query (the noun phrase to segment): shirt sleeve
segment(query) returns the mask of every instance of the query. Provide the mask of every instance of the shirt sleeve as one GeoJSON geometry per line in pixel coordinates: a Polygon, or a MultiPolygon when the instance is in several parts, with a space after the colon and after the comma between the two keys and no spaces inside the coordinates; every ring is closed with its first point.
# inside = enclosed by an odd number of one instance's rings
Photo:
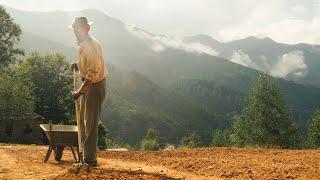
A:
{"type": "Polygon", "coordinates": [[[104,59],[105,61],[103,53],[103,48],[102,50],[101,45],[99,45],[99,47],[102,59],[104,62],[103,63],[104,68],[103,66],[104,70],[104,74],[105,78],[108,78],[109,73],[108,70],[106,62],[105,63],[104,59]]]}

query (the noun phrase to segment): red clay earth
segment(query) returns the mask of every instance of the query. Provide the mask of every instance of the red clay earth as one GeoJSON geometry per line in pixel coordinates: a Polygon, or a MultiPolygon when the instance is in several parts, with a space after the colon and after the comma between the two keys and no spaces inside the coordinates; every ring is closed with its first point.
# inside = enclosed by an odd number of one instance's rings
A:
{"type": "Polygon", "coordinates": [[[120,152],[100,151],[98,154],[99,167],[92,170],[91,173],[83,173],[75,174],[67,170],[73,165],[72,155],[68,149],[64,151],[63,161],[56,163],[52,156],[47,163],[43,163],[43,161],[47,147],[43,146],[17,146],[0,146],[0,179],[297,179],[320,179],[320,150],[288,150],[268,149],[246,148],[212,148],[182,149],[170,151],[161,151],[157,152],[139,151],[120,152]]]}
{"type": "Polygon", "coordinates": [[[77,180],[81,179],[85,180],[104,179],[115,179],[119,180],[132,179],[152,179],[167,180],[176,179],[174,178],[168,177],[165,175],[157,174],[147,173],[140,171],[119,170],[111,169],[107,169],[95,168],[89,173],[82,173],[76,174],[72,172],[67,173],[52,177],[50,178],[53,180],[77,180]]]}

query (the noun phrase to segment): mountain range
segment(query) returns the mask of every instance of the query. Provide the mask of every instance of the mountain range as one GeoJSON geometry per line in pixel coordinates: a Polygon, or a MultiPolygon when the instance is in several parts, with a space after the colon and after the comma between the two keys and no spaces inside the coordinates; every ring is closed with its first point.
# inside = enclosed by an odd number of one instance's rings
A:
{"type": "Polygon", "coordinates": [[[218,51],[220,56],[233,62],[271,74],[272,76],[279,77],[305,84],[309,84],[318,87],[320,86],[320,75],[318,70],[320,67],[320,46],[301,43],[292,45],[282,43],[278,43],[269,38],[257,38],[253,36],[230,42],[222,43],[206,35],[197,35],[195,36],[185,37],[183,41],[191,43],[200,43],[208,46],[218,51]]]}
{"type": "Polygon", "coordinates": [[[262,71],[274,76],[275,81],[285,95],[294,120],[305,130],[310,116],[320,105],[320,75],[317,70],[320,65],[320,46],[316,45],[302,44],[291,45],[278,43],[269,38],[261,39],[254,37],[228,42],[220,42],[207,35],[199,35],[181,38],[154,34],[140,28],[126,24],[97,10],[91,9],[72,12],[57,11],[53,12],[31,12],[8,8],[8,12],[21,27],[23,31],[21,45],[28,52],[35,50],[42,52],[62,52],[71,61],[75,61],[77,56],[77,49],[73,33],[65,29],[75,16],[87,16],[89,20],[94,22],[92,29],[92,34],[103,46],[106,61],[110,66],[109,96],[103,111],[103,120],[106,124],[112,137],[117,137],[132,144],[136,143],[145,135],[145,131],[150,127],[155,128],[164,141],[177,143],[181,137],[191,132],[197,132],[205,142],[209,142],[213,131],[217,128],[225,128],[230,126],[233,114],[241,112],[253,81],[262,71]]]}

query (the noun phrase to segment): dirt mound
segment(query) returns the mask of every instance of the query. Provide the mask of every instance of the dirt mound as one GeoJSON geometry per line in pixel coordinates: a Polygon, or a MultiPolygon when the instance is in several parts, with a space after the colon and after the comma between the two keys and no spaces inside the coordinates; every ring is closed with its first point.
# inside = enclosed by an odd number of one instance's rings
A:
{"type": "Polygon", "coordinates": [[[176,178],[172,178],[167,176],[163,174],[148,173],[141,171],[140,171],[118,170],[110,168],[106,169],[99,168],[95,168],[88,172],[81,172],[77,174],[74,173],[69,171],[69,172],[49,178],[49,179],[54,180],[73,180],[84,179],[88,180],[101,179],[116,179],[121,180],[129,179],[133,179],[150,180],[148,179],[157,180],[173,180],[176,178]]]}

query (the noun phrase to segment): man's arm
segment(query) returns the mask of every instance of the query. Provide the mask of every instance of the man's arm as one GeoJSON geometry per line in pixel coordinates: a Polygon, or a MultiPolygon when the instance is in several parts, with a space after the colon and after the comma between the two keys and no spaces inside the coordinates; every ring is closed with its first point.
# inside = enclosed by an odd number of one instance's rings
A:
{"type": "Polygon", "coordinates": [[[91,87],[92,82],[89,80],[85,80],[82,84],[78,91],[80,94],[84,94],[88,92],[90,85],[91,87]]]}
{"type": "MultiPolygon", "coordinates": [[[[88,90],[90,85],[92,84],[90,80],[85,80],[82,84],[80,88],[77,91],[73,92],[74,99],[79,99],[77,98],[83,94],[85,94],[88,90]]],[[[74,70],[77,71],[79,70],[78,65],[77,63],[72,63],[71,68],[73,72],[74,70]]]]}
{"type": "Polygon", "coordinates": [[[87,71],[85,79],[81,86],[78,90],[73,93],[74,98],[76,99],[82,95],[88,92],[89,89],[92,84],[93,81],[97,74],[97,69],[100,69],[98,68],[96,63],[93,63],[94,61],[90,63],[87,63],[86,65],[87,71]]]}
{"type": "Polygon", "coordinates": [[[88,92],[89,89],[91,85],[92,84],[90,80],[85,80],[82,84],[80,88],[76,91],[73,93],[74,99],[77,99],[82,95],[88,92]]]}

